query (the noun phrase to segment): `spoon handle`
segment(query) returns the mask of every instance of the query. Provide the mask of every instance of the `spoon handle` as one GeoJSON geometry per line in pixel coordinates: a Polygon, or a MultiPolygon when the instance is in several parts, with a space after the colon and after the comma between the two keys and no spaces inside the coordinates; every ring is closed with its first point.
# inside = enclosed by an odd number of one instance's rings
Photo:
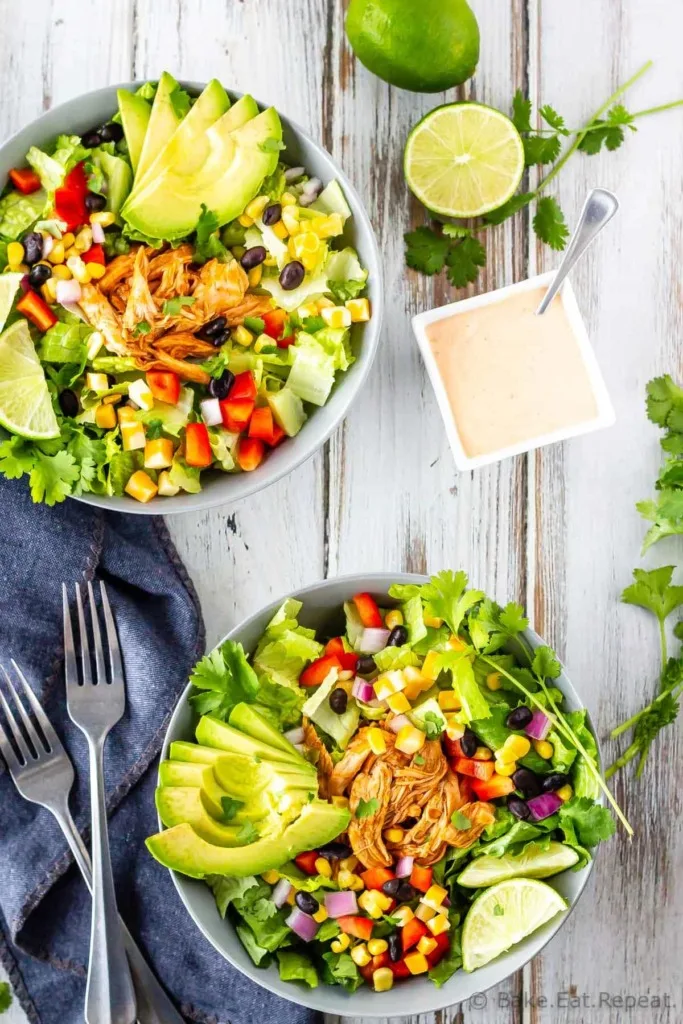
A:
{"type": "Polygon", "coordinates": [[[568,274],[595,238],[616,213],[619,207],[618,200],[614,194],[604,188],[595,188],[589,193],[582,209],[578,224],[554,277],[548,289],[536,311],[536,315],[542,315],[546,310],[559,290],[568,274]]]}

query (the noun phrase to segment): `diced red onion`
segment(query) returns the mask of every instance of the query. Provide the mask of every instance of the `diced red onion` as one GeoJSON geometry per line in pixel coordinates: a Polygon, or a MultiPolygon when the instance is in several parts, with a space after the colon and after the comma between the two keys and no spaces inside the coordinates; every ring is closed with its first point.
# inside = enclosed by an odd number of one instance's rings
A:
{"type": "Polygon", "coordinates": [[[526,734],[531,738],[537,740],[544,740],[551,728],[551,723],[547,716],[540,710],[534,710],[532,718],[525,730],[526,734]]]}
{"type": "Polygon", "coordinates": [[[205,424],[208,426],[214,426],[222,424],[222,414],[218,398],[210,398],[201,401],[200,406],[201,414],[205,424]]]}
{"type": "Polygon", "coordinates": [[[331,918],[337,918],[349,915],[354,915],[358,913],[358,906],[355,892],[348,890],[328,892],[325,897],[325,907],[328,913],[331,918]]]}
{"type": "Polygon", "coordinates": [[[54,246],[55,242],[53,237],[49,234],[43,237],[42,252],[42,258],[46,259],[52,250],[54,246]]]}
{"type": "Polygon", "coordinates": [[[410,876],[412,872],[414,864],[414,857],[408,856],[402,856],[397,862],[394,871],[397,878],[406,878],[410,876]]]}
{"type": "Polygon", "coordinates": [[[357,646],[359,651],[365,654],[373,654],[377,653],[385,648],[391,631],[383,628],[365,628],[359,639],[357,646]]]}
{"type": "Polygon", "coordinates": [[[375,699],[375,693],[373,685],[360,677],[356,677],[352,689],[352,695],[360,701],[364,703],[369,703],[375,699]]]}
{"type": "Polygon", "coordinates": [[[306,751],[306,747],[304,743],[296,743],[298,744],[294,744],[295,749],[300,753],[302,754],[306,751]]]}
{"type": "Polygon", "coordinates": [[[396,734],[404,727],[411,724],[407,716],[403,714],[395,716],[388,724],[389,729],[396,734]]]}
{"type": "Polygon", "coordinates": [[[31,290],[30,280],[28,274],[24,274],[20,281],[20,287],[23,293],[26,293],[31,290]]]}
{"type": "Polygon", "coordinates": [[[105,240],[105,235],[104,230],[102,225],[98,223],[94,223],[91,225],[92,233],[92,237],[93,243],[98,244],[103,244],[105,240]]]}
{"type": "Polygon", "coordinates": [[[68,280],[58,280],[56,287],[56,301],[61,304],[70,303],[79,303],[82,294],[80,282],[72,278],[68,280]]]}
{"type": "Polygon", "coordinates": [[[284,177],[286,182],[290,182],[294,181],[302,176],[305,172],[305,168],[302,166],[298,166],[296,167],[288,168],[284,173],[284,177]]]}
{"type": "Polygon", "coordinates": [[[528,800],[527,805],[531,813],[532,818],[536,821],[540,821],[552,815],[561,807],[563,802],[556,792],[548,792],[528,800]]]}
{"type": "Polygon", "coordinates": [[[275,886],[272,892],[272,900],[276,907],[281,908],[286,902],[292,889],[292,886],[288,879],[282,877],[275,886]]]}
{"type": "Polygon", "coordinates": [[[295,745],[303,743],[304,739],[304,732],[303,727],[297,727],[284,733],[284,737],[291,743],[295,745]]]}
{"type": "Polygon", "coordinates": [[[319,927],[316,921],[309,915],[300,910],[298,907],[294,907],[285,922],[299,938],[306,942],[310,942],[314,939],[319,927]]]}
{"type": "Polygon", "coordinates": [[[322,190],[322,181],[316,177],[312,177],[303,185],[303,192],[307,195],[313,194],[317,197],[322,190]]]}

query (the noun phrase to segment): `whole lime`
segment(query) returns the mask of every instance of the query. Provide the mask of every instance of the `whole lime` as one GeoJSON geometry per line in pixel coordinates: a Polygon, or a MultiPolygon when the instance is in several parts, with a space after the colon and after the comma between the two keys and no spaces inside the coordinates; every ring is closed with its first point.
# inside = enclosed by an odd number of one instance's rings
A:
{"type": "Polygon", "coordinates": [[[408,90],[420,92],[439,92],[461,84],[473,75],[478,61],[480,41],[478,23],[466,0],[350,0],[346,21],[346,31],[350,44],[359,60],[372,72],[389,83],[408,90]]]}

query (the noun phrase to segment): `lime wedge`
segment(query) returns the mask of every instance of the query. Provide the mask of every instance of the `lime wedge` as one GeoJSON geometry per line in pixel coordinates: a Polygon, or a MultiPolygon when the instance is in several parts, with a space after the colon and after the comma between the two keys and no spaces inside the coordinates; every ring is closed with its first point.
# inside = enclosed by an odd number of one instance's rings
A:
{"type": "Polygon", "coordinates": [[[493,210],[505,203],[517,191],[524,169],[524,151],[521,137],[508,117],[491,107],[474,103],[455,103],[441,106],[427,114],[415,127],[409,136],[404,153],[404,171],[408,187],[429,210],[442,215],[463,218],[472,218],[493,210]]]}
{"type": "Polygon", "coordinates": [[[0,275],[0,331],[2,331],[10,312],[23,275],[19,273],[5,273],[0,275]]]}
{"type": "Polygon", "coordinates": [[[517,878],[499,883],[484,891],[474,901],[465,919],[462,936],[463,968],[470,972],[488,963],[532,933],[567,907],[565,900],[548,884],[533,879],[517,878]]]}
{"type": "Polygon", "coordinates": [[[0,424],[17,435],[33,439],[46,439],[58,436],[60,432],[59,425],[54,412],[43,370],[30,335],[26,321],[22,319],[16,322],[0,335],[0,424]]]}
{"type": "Polygon", "coordinates": [[[520,855],[506,855],[499,857],[484,855],[473,859],[458,877],[457,882],[462,886],[469,888],[487,887],[509,879],[522,877],[531,878],[543,878],[552,876],[575,865],[579,858],[578,852],[570,847],[558,842],[550,842],[547,849],[543,849],[531,842],[520,855]]]}

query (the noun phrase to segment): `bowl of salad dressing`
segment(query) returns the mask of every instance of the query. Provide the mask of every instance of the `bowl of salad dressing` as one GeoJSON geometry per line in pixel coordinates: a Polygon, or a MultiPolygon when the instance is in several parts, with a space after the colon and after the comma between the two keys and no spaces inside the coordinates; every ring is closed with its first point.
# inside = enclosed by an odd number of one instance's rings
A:
{"type": "Polygon", "coordinates": [[[509,287],[423,313],[413,318],[413,328],[438,401],[457,468],[468,470],[611,425],[616,418],[571,285],[567,280],[544,314],[538,317],[535,312],[553,277],[552,271],[509,287]]]}

